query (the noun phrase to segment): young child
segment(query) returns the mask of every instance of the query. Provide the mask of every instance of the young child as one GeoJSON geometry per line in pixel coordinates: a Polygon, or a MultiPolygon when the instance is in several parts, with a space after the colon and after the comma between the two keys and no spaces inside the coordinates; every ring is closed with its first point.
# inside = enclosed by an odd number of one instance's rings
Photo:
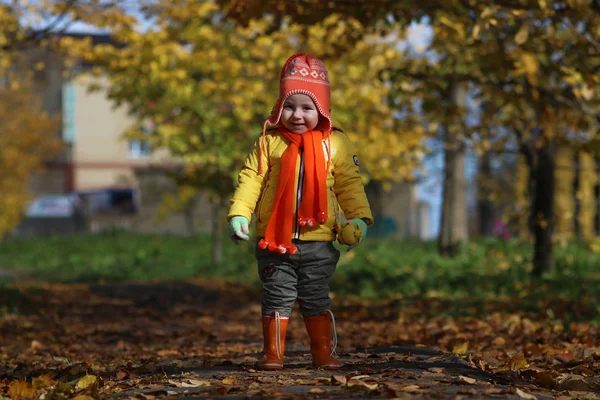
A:
{"type": "Polygon", "coordinates": [[[322,61],[308,54],[298,53],[288,59],[281,70],[279,98],[263,127],[263,133],[248,156],[239,175],[237,187],[231,201],[228,217],[230,233],[234,241],[249,240],[249,223],[252,213],[257,217],[256,232],[259,239],[255,252],[263,288],[262,307],[262,318],[265,358],[256,365],[259,370],[275,370],[283,368],[283,361],[286,331],[293,305],[297,299],[311,342],[311,350],[314,366],[326,369],[339,369],[342,365],[334,356],[337,340],[329,290],[330,278],[335,270],[340,254],[333,244],[336,237],[336,227],[342,224],[339,213],[340,208],[351,227],[366,236],[367,226],[373,225],[373,218],[358,169],[358,160],[346,135],[339,129],[333,128],[330,116],[330,87],[327,70],[322,61]]]}

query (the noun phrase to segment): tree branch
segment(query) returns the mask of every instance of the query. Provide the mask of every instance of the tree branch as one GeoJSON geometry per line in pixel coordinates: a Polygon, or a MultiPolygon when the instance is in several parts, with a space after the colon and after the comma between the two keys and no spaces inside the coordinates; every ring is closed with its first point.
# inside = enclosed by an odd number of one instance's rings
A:
{"type": "MultiPolygon", "coordinates": [[[[24,38],[16,42],[6,44],[0,48],[0,50],[4,51],[14,49],[26,45],[30,43],[38,43],[56,28],[72,8],[78,0],[66,0],[64,7],[60,14],[50,23],[44,28],[40,30],[34,30],[31,32],[24,38]]],[[[68,25],[64,27],[66,28],[68,25]]]]}

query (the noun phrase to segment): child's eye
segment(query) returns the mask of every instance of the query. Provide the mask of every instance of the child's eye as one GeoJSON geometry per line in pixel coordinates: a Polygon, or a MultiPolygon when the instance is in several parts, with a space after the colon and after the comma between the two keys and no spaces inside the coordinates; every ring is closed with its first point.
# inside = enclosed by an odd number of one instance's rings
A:
{"type": "Polygon", "coordinates": [[[306,111],[310,111],[315,110],[313,108],[309,107],[304,107],[305,112],[306,111]]]}

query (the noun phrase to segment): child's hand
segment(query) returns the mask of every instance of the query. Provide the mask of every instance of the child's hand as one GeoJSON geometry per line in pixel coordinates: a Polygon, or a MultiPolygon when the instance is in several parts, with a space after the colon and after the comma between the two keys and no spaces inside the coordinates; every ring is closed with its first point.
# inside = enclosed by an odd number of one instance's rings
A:
{"type": "Polygon", "coordinates": [[[350,246],[348,250],[349,250],[355,247],[366,237],[367,229],[367,225],[362,219],[354,218],[346,223],[341,229],[338,233],[338,242],[343,245],[347,245],[350,246]]]}
{"type": "Polygon", "coordinates": [[[247,218],[242,216],[235,216],[230,219],[228,226],[229,226],[229,234],[232,241],[237,245],[240,240],[249,240],[249,222],[247,218]]]}

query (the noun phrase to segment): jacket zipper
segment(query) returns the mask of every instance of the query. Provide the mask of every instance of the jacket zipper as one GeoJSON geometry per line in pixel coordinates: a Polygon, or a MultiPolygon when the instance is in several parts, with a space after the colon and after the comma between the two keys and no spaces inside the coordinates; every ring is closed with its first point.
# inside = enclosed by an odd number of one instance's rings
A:
{"type": "Polygon", "coordinates": [[[330,188],[330,194],[332,205],[334,212],[334,222],[333,226],[335,230],[335,226],[337,223],[338,217],[338,213],[337,204],[335,200],[335,196],[334,193],[333,188],[330,188]]]}
{"type": "Polygon", "coordinates": [[[297,191],[295,219],[294,224],[295,222],[295,228],[294,239],[300,239],[300,232],[301,228],[297,222],[298,218],[299,205],[300,205],[302,198],[303,181],[304,173],[303,155],[303,151],[304,150],[300,149],[300,165],[298,175],[298,187],[297,191]]]}

